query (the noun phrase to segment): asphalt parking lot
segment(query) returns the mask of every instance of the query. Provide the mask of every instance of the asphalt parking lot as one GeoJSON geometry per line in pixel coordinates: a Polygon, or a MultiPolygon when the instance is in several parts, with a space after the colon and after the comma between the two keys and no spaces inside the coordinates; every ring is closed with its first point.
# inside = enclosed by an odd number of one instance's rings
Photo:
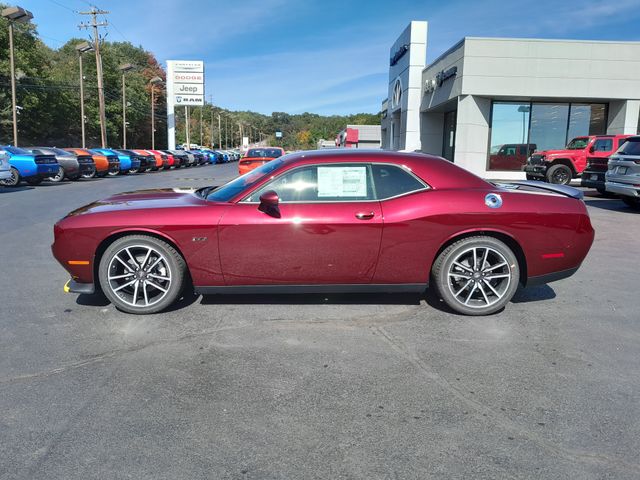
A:
{"type": "Polygon", "coordinates": [[[640,273],[638,255],[640,216],[616,200],[593,195],[586,198],[596,233],[595,245],[577,275],[553,284],[520,291],[505,311],[491,317],[473,318],[449,314],[436,303],[412,295],[226,296],[196,297],[169,312],[144,317],[122,314],[98,297],[83,298],[61,291],[68,275],[51,257],[52,225],[68,211],[112,193],[143,188],[215,185],[236,175],[236,163],[125,177],[9,189],[0,187],[0,479],[350,478],[413,479],[439,478],[632,479],[640,478],[640,273]]]}

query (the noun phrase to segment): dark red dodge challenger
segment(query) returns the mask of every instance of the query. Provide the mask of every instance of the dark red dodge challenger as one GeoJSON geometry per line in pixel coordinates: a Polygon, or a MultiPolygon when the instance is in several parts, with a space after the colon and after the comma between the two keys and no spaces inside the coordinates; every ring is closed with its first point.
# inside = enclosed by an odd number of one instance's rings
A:
{"type": "Polygon", "coordinates": [[[54,225],[53,255],[72,276],[65,290],[78,293],[92,293],[99,289],[122,311],[143,314],[161,311],[178,299],[186,283],[190,281],[201,294],[235,293],[380,292],[421,291],[431,285],[451,309],[467,315],[486,315],[501,309],[512,298],[519,284],[530,285],[568,277],[578,269],[589,250],[595,235],[580,191],[569,187],[529,181],[500,185],[490,183],[441,158],[427,155],[378,151],[329,150],[293,153],[272,161],[220,187],[208,187],[197,190],[151,190],[119,194],[76,210],[54,225]]]}

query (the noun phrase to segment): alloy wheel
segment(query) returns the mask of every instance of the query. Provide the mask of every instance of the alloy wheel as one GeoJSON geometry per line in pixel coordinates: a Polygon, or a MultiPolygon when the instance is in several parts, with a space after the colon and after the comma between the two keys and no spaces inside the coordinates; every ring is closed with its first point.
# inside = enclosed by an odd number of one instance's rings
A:
{"type": "Polygon", "coordinates": [[[146,245],[132,245],[122,248],[113,255],[108,266],[108,286],[113,294],[118,296],[127,305],[138,308],[149,307],[158,303],[168,294],[172,280],[171,269],[168,261],[163,254],[154,248],[146,245]]]}
{"type": "Polygon", "coordinates": [[[48,180],[56,183],[61,182],[64,178],[64,172],[63,168],[59,165],[57,173],[54,176],[48,177],[48,180]]]}
{"type": "Polygon", "coordinates": [[[452,262],[447,275],[448,281],[448,287],[454,299],[462,305],[471,308],[487,308],[502,300],[509,290],[512,275],[509,263],[502,253],[491,247],[472,247],[461,252],[452,262]]]}
{"type": "Polygon", "coordinates": [[[19,172],[13,166],[10,171],[11,173],[11,177],[5,180],[0,180],[0,185],[5,186],[13,187],[18,185],[20,183],[20,179],[19,172]]]}

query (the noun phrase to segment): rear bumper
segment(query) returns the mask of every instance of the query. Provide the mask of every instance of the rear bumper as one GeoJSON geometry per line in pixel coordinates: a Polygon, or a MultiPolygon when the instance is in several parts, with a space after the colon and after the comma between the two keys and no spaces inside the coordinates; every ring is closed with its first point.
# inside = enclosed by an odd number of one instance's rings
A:
{"type": "Polygon", "coordinates": [[[583,187],[599,189],[605,189],[605,172],[601,171],[597,171],[585,170],[582,175],[581,180],[581,186],[583,187]]]}
{"type": "Polygon", "coordinates": [[[59,164],[55,163],[56,164],[38,164],[36,167],[36,171],[35,175],[32,175],[28,178],[48,178],[57,173],[59,168],[59,164]]]}
{"type": "Polygon", "coordinates": [[[636,198],[640,198],[640,187],[636,187],[630,184],[623,183],[611,181],[605,181],[606,191],[624,196],[627,196],[636,198]]]}

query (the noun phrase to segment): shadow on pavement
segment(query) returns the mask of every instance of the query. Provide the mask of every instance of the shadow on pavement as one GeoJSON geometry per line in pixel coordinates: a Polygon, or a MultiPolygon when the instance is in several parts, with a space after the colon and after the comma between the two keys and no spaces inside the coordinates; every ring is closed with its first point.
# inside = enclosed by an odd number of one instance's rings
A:
{"type": "Polygon", "coordinates": [[[636,214],[640,213],[640,210],[635,210],[632,208],[627,206],[622,200],[618,198],[606,199],[603,198],[599,199],[593,198],[589,198],[585,197],[584,201],[587,206],[612,211],[619,211],[625,213],[629,213],[636,214]]]}
{"type": "Polygon", "coordinates": [[[511,301],[514,303],[527,303],[552,299],[556,297],[556,293],[550,286],[545,284],[545,285],[534,286],[526,288],[519,288],[515,294],[511,301]]]}
{"type": "Polygon", "coordinates": [[[35,188],[36,187],[28,186],[8,187],[0,186],[0,194],[17,192],[27,190],[31,190],[35,188]]]}

